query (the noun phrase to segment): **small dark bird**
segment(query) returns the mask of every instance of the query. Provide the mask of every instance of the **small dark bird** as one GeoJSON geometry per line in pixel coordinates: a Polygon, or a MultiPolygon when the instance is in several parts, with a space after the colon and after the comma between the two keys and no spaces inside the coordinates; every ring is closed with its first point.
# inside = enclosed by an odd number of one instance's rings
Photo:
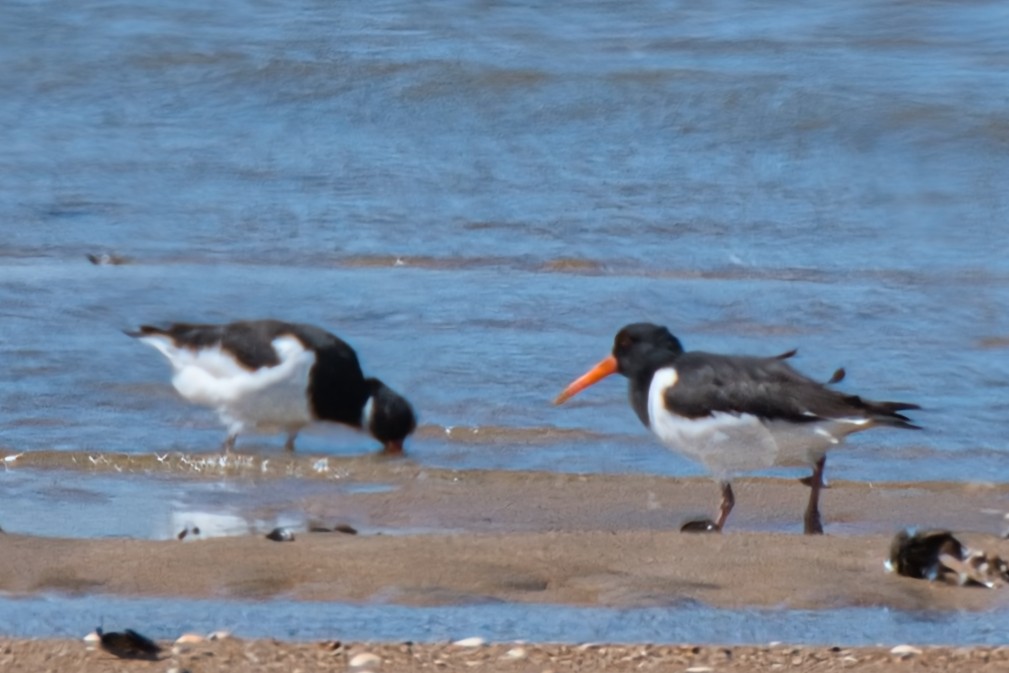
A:
{"type": "Polygon", "coordinates": [[[157,660],[162,648],[153,641],[131,629],[127,629],[122,632],[116,632],[104,633],[100,626],[95,630],[99,637],[102,649],[118,657],[126,659],[134,659],[157,660]]]}
{"type": "Polygon", "coordinates": [[[912,529],[906,529],[897,533],[891,543],[889,557],[885,565],[888,570],[912,578],[946,582],[963,586],[979,586],[994,588],[1009,584],[1009,564],[999,556],[982,550],[972,550],[959,541],[950,531],[940,529],[917,532],[912,529]]]}
{"type": "Polygon", "coordinates": [[[417,427],[414,412],[408,401],[377,379],[364,377],[356,353],[345,341],[315,326],[270,320],[259,320],[216,325],[178,323],[164,328],[145,325],[127,334],[159,350],[170,362],[174,371],[172,384],[186,400],[214,408],[229,430],[222,451],[233,451],[238,434],[249,430],[287,433],[286,450],[293,451],[296,436],[302,428],[316,421],[331,421],[367,431],[382,444],[384,454],[402,454],[404,440],[417,427]]]}
{"type": "Polygon", "coordinates": [[[129,259],[125,257],[111,253],[104,253],[100,254],[87,254],[86,257],[92,264],[100,266],[121,265],[129,263],[129,259]]]}
{"type": "Polygon", "coordinates": [[[295,541],[295,536],[291,531],[284,528],[279,527],[270,531],[265,537],[270,540],[275,541],[282,542],[295,541]]]}
{"type": "Polygon", "coordinates": [[[780,465],[812,465],[813,473],[805,482],[812,488],[804,519],[804,533],[817,534],[823,531],[818,505],[827,451],[843,442],[846,435],[878,426],[917,429],[901,411],[918,409],[918,405],[899,402],[874,402],[826,388],[845,377],[840,369],[824,384],[802,375],[785,362],[795,354],[795,350],[772,357],[735,356],[684,350],[679,340],[664,327],[647,323],[626,325],[615,337],[612,354],[568,386],[554,401],[558,405],[611,374],[619,373],[628,378],[630,403],[640,420],[669,448],[706,466],[721,483],[722,501],[717,519],[688,522],[681,530],[693,532],[721,531],[735,503],[730,481],[733,475],[780,465]]]}
{"type": "Polygon", "coordinates": [[[946,555],[962,561],[967,551],[963,544],[948,530],[936,529],[917,532],[912,529],[906,529],[897,533],[891,543],[887,567],[897,574],[918,579],[939,580],[949,569],[939,561],[941,556],[946,555]]]}
{"type": "Polygon", "coordinates": [[[1009,584],[1009,564],[998,555],[979,549],[970,549],[948,531],[939,530],[916,532],[912,529],[906,529],[895,535],[890,545],[890,557],[885,564],[887,570],[908,577],[953,583],[963,586],[985,586],[991,589],[1009,584]]]}

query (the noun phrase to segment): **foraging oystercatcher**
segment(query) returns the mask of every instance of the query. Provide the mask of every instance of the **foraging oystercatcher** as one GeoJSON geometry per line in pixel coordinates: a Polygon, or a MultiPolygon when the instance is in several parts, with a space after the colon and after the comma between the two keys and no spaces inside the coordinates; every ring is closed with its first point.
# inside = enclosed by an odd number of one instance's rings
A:
{"type": "Polygon", "coordinates": [[[171,362],[174,372],[172,384],[186,400],[214,408],[229,431],[222,450],[230,453],[239,434],[247,430],[287,432],[286,450],[293,451],[296,436],[302,428],[315,421],[332,421],[365,430],[382,443],[384,454],[402,454],[404,440],[417,426],[413,410],[408,401],[377,379],[364,377],[355,351],[341,339],[317,327],[274,320],[256,320],[217,325],[177,323],[164,328],[145,325],[127,334],[157,349],[171,362]]]}
{"type": "Polygon", "coordinates": [[[722,500],[717,520],[688,522],[682,531],[721,531],[735,502],[730,480],[734,474],[780,465],[811,464],[813,475],[802,481],[812,488],[804,519],[805,534],[823,533],[818,504],[827,450],[841,443],[848,434],[878,426],[918,429],[901,411],[921,408],[914,404],[895,402],[874,402],[826,388],[845,376],[841,369],[825,385],[797,373],[786,361],[795,351],[772,357],[732,356],[695,351],[685,352],[679,340],[664,327],[647,323],[626,325],[616,336],[612,354],[570,385],[555,400],[556,405],[617,371],[629,379],[630,403],[640,420],[669,448],[705,465],[721,483],[722,500]]]}

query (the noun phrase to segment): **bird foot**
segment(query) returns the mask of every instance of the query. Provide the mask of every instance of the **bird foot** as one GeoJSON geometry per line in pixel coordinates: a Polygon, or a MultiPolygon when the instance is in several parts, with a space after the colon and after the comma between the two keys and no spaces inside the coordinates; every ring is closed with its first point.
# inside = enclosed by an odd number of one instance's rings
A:
{"type": "Polygon", "coordinates": [[[701,519],[697,520],[692,520],[683,524],[680,529],[681,532],[698,533],[720,533],[721,529],[716,523],[710,519],[701,519]]]}
{"type": "Polygon", "coordinates": [[[804,535],[822,535],[824,532],[821,519],[819,512],[812,513],[814,514],[807,513],[804,518],[804,535]]]}

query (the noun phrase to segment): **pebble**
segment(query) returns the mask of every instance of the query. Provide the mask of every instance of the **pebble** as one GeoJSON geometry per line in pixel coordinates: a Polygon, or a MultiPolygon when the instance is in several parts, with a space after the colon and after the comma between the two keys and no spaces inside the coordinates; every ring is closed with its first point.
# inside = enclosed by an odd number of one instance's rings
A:
{"type": "Polygon", "coordinates": [[[96,628],[95,633],[100,636],[100,645],[103,650],[117,657],[124,659],[137,659],[156,660],[162,649],[156,642],[131,629],[125,629],[121,632],[105,632],[100,628],[96,628]]]}
{"type": "Polygon", "coordinates": [[[914,656],[922,654],[922,650],[911,645],[903,644],[893,647],[890,651],[891,654],[904,658],[908,658],[914,656]]]}
{"type": "Polygon", "coordinates": [[[685,673],[711,673],[715,670],[713,668],[705,666],[695,666],[686,669],[685,673]]]}
{"type": "Polygon", "coordinates": [[[171,650],[172,654],[177,656],[189,652],[193,646],[206,642],[206,638],[199,634],[191,633],[187,633],[178,637],[174,642],[171,650]]]}
{"type": "Polygon", "coordinates": [[[86,645],[88,650],[93,650],[99,645],[101,640],[100,636],[97,632],[93,631],[82,638],[86,645]]]}
{"type": "Polygon", "coordinates": [[[204,636],[193,633],[187,633],[178,637],[175,641],[175,645],[189,645],[203,643],[206,639],[204,636]]]}
{"type": "Polygon", "coordinates": [[[294,541],[295,537],[293,533],[286,529],[278,527],[269,532],[265,537],[270,540],[281,542],[294,541]]]}
{"type": "Polygon", "coordinates": [[[516,647],[507,651],[504,656],[509,659],[518,660],[525,659],[528,657],[528,653],[526,649],[522,647],[516,647]]]}
{"type": "Polygon", "coordinates": [[[128,263],[130,261],[125,257],[112,253],[102,253],[100,254],[87,254],[86,257],[92,264],[100,266],[111,265],[120,265],[128,263]]]}
{"type": "Polygon", "coordinates": [[[382,662],[382,658],[373,653],[367,652],[363,652],[354,656],[349,660],[348,665],[352,668],[360,668],[374,666],[380,666],[382,662]]]}
{"type": "Polygon", "coordinates": [[[466,638],[452,642],[453,645],[461,647],[479,647],[486,644],[486,640],[484,638],[477,636],[466,638]]]}

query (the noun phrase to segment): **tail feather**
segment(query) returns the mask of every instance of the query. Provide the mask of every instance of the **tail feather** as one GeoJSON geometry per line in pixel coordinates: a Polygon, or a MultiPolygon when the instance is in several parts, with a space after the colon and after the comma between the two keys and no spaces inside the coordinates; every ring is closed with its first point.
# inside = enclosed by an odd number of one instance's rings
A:
{"type": "Polygon", "coordinates": [[[169,333],[163,328],[150,325],[142,325],[136,330],[122,330],[124,334],[133,338],[140,338],[145,336],[158,335],[165,335],[169,333]]]}
{"type": "Polygon", "coordinates": [[[909,417],[899,412],[922,409],[918,404],[889,401],[874,401],[866,400],[853,396],[871,417],[872,421],[878,425],[908,429],[923,429],[918,425],[914,424],[909,417]]]}
{"type": "Polygon", "coordinates": [[[911,403],[895,402],[868,402],[872,406],[888,412],[896,412],[910,410],[916,410],[921,409],[920,405],[911,403]]]}

